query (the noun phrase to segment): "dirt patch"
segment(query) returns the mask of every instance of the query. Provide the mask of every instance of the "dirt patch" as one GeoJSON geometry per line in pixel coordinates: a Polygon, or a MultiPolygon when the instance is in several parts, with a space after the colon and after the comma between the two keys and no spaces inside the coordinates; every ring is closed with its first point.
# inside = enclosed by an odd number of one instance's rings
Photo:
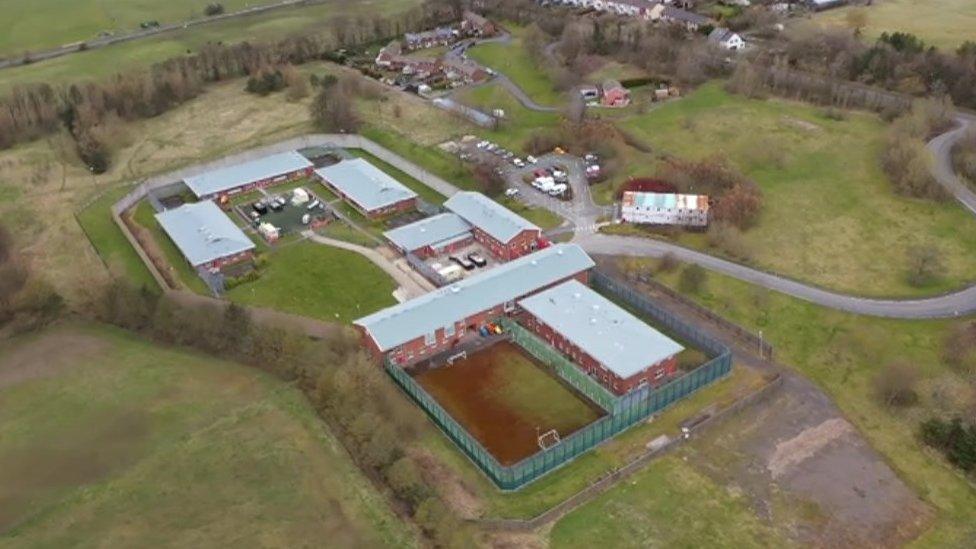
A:
{"type": "Polygon", "coordinates": [[[806,429],[796,436],[792,438],[777,444],[767,466],[774,479],[778,479],[794,467],[805,461],[832,442],[844,436],[853,432],[851,425],[845,420],[841,418],[831,418],[815,426],[806,429]]]}
{"type": "Polygon", "coordinates": [[[109,346],[103,340],[74,332],[58,331],[11,349],[5,349],[0,364],[0,390],[31,380],[54,376],[65,369],[99,355],[109,346]]]}
{"type": "Polygon", "coordinates": [[[799,129],[810,132],[816,132],[823,131],[821,127],[811,122],[788,116],[783,116],[781,119],[784,124],[799,129]]]}
{"type": "Polygon", "coordinates": [[[474,519],[482,516],[485,507],[484,503],[470,486],[449,467],[425,449],[421,448],[411,448],[408,453],[420,468],[427,483],[434,486],[436,490],[458,516],[465,519],[474,519]]]}

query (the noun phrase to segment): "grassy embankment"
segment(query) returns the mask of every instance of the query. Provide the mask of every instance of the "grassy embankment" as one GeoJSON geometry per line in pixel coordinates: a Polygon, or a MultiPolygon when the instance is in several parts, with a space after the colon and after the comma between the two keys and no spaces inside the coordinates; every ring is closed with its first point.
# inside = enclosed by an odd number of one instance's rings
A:
{"type": "Polygon", "coordinates": [[[67,325],[0,343],[0,485],[4,486],[4,498],[0,499],[0,546],[70,546],[98,541],[109,546],[216,546],[239,540],[258,540],[271,545],[303,545],[311,539],[325,539],[342,546],[408,546],[416,543],[410,531],[398,520],[297,390],[263,372],[192,352],[158,346],[110,327],[67,325]]]}
{"type": "MultiPolygon", "coordinates": [[[[755,266],[828,288],[858,294],[889,296],[916,296],[950,291],[973,281],[976,270],[976,220],[954,201],[943,203],[899,197],[882,173],[878,159],[884,136],[884,125],[873,115],[850,112],[844,121],[826,118],[820,109],[800,103],[777,100],[754,100],[726,93],[719,83],[710,83],[683,99],[663,106],[643,116],[633,116],[619,125],[653,146],[656,152],[694,160],[720,155],[761,185],[765,202],[757,225],[743,234],[755,266]],[[937,283],[918,289],[906,283],[907,250],[915,244],[937,247],[946,266],[946,276],[937,283]]],[[[659,159],[632,151],[621,176],[613,182],[598,186],[597,196],[610,201],[614,187],[629,176],[654,176],[659,159]]],[[[707,248],[703,235],[686,234],[677,241],[694,248],[707,248]]]]}

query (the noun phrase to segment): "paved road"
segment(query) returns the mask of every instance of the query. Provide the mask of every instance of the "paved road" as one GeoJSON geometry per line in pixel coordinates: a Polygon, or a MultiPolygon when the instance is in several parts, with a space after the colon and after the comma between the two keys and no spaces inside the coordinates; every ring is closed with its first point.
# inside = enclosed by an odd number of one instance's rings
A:
{"type": "MultiPolygon", "coordinates": [[[[546,207],[570,221],[575,231],[573,240],[591,254],[621,255],[656,257],[671,254],[680,259],[735,278],[830,308],[865,315],[896,318],[947,318],[976,313],[976,285],[958,292],[930,298],[898,300],[864,298],[831,291],[706,254],[667,242],[646,238],[601,234],[597,233],[599,215],[606,214],[606,208],[594,204],[588,189],[575,192],[572,205],[529,198],[533,195],[523,191],[523,200],[537,206],[546,207]]],[[[928,145],[936,160],[932,175],[966,207],[976,215],[976,194],[963,183],[952,169],[950,154],[952,146],[972,124],[976,123],[976,117],[960,113],[957,117],[958,127],[933,139],[928,145]]],[[[565,157],[558,160],[569,168],[575,164],[565,157]]]]}

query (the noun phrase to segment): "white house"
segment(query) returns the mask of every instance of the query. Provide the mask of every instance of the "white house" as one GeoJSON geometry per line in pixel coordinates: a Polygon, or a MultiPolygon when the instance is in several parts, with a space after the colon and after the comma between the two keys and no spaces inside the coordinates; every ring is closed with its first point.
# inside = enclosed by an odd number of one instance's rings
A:
{"type": "Polygon", "coordinates": [[[708,41],[729,50],[739,50],[744,48],[745,42],[740,35],[726,28],[721,27],[717,27],[708,35],[708,41]]]}

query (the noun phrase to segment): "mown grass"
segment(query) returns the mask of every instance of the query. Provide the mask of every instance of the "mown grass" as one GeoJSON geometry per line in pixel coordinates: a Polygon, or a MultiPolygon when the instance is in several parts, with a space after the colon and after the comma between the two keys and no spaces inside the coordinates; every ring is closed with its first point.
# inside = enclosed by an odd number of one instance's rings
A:
{"type": "Polygon", "coordinates": [[[505,43],[496,42],[478,45],[468,50],[467,55],[481,64],[507,76],[538,104],[549,106],[556,106],[562,101],[562,94],[554,89],[554,84],[545,71],[528,53],[523,45],[522,36],[526,33],[525,28],[509,24],[506,29],[512,34],[511,42],[505,43]]]}
{"type": "Polygon", "coordinates": [[[126,279],[134,285],[155,290],[159,289],[156,281],[111,216],[111,205],[131,190],[124,187],[106,193],[77,214],[77,220],[86,235],[90,240],[96,251],[112,272],[126,279]]]}
{"type": "Polygon", "coordinates": [[[243,304],[257,306],[324,320],[347,322],[397,303],[391,293],[398,287],[389,276],[366,258],[354,252],[305,241],[283,245],[268,253],[268,265],[259,279],[234,288],[227,293],[228,299],[243,304]]]}
{"type": "MultiPolygon", "coordinates": [[[[967,40],[976,40],[976,4],[968,0],[886,0],[874,4],[864,9],[867,19],[867,25],[862,31],[867,39],[875,39],[883,32],[908,32],[916,35],[928,44],[945,49],[954,49],[967,40]]],[[[815,20],[834,26],[847,26],[846,17],[853,7],[825,11],[817,15],[815,20]]]]}
{"type": "MultiPolygon", "coordinates": [[[[899,197],[880,169],[879,156],[886,128],[874,115],[850,112],[845,120],[829,120],[817,107],[780,100],[754,100],[726,93],[719,83],[711,83],[679,101],[671,102],[643,116],[631,117],[619,125],[654,147],[656,153],[697,160],[720,156],[758,182],[764,193],[764,205],[757,225],[743,234],[755,265],[784,275],[837,290],[865,295],[912,296],[938,293],[956,289],[976,279],[976,220],[953,200],[945,203],[899,197]],[[946,267],[946,277],[931,285],[916,289],[907,283],[907,250],[916,244],[937,247],[946,267]]],[[[630,175],[653,176],[659,170],[658,157],[634,153],[617,182],[630,175]]],[[[687,236],[679,241],[693,247],[706,247],[703,237],[687,236]]],[[[609,196],[607,185],[603,185],[604,199],[609,196]]]]}
{"type": "Polygon", "coordinates": [[[4,486],[0,507],[0,545],[65,547],[89,544],[94,540],[109,546],[224,546],[237,540],[261,540],[262,545],[295,546],[325,538],[339,546],[386,546],[415,545],[413,535],[394,515],[297,390],[260,371],[192,352],[154,345],[127,333],[106,327],[67,325],[0,343],[0,371],[14,374],[0,382],[0,485],[4,486]]]}
{"type": "MultiPolygon", "coordinates": [[[[778,362],[794,367],[825,390],[906,483],[938,511],[934,525],[915,543],[920,547],[962,546],[976,534],[976,487],[917,439],[919,422],[935,414],[955,414],[965,405],[967,384],[964,375],[945,363],[941,355],[943,342],[954,325],[964,320],[893,320],[853,315],[824,308],[779,294],[756,288],[732,278],[710,273],[703,291],[690,297],[730,319],[752,330],[762,330],[764,337],[774,345],[778,362]],[[906,362],[919,372],[918,404],[903,410],[885,408],[874,392],[874,380],[882,374],[884,367],[895,362],[906,362]]],[[[662,282],[677,288],[676,272],[658,277],[662,282]]]]}
{"type": "Polygon", "coordinates": [[[754,514],[746,497],[729,492],[676,456],[666,456],[654,462],[610,491],[566,515],[555,524],[550,534],[550,546],[554,548],[599,547],[641,548],[651,546],[672,547],[782,547],[785,542],[771,526],[765,524],[754,514]]]}
{"type": "Polygon", "coordinates": [[[496,83],[492,83],[461,91],[457,97],[461,102],[490,114],[495,109],[505,110],[505,116],[496,130],[479,130],[478,135],[501,145],[521,155],[526,141],[534,132],[542,132],[557,127],[560,122],[560,115],[556,113],[533,111],[525,108],[505,89],[496,83]]]}

